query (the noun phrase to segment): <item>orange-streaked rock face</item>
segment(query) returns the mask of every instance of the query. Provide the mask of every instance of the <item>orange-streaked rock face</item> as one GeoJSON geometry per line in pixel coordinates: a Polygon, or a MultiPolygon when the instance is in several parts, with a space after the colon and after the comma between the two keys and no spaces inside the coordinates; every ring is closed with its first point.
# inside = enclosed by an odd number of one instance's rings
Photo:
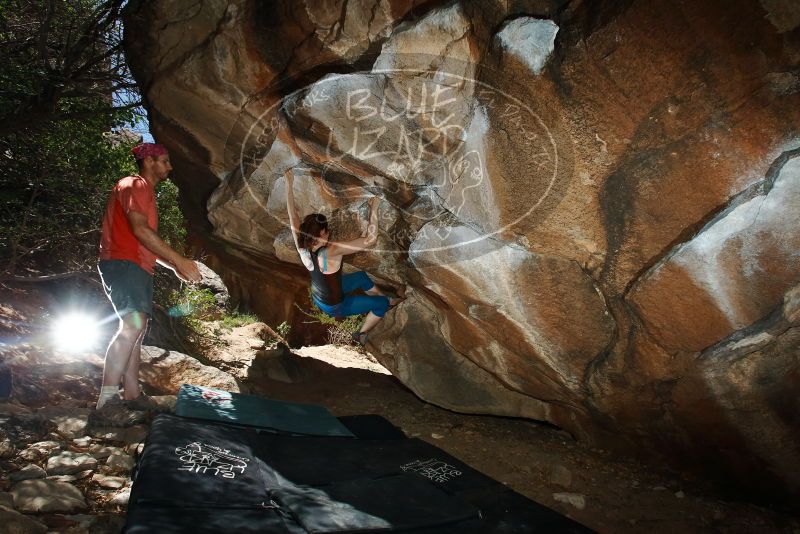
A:
{"type": "Polygon", "coordinates": [[[240,299],[272,324],[287,320],[304,340],[295,301],[307,304],[306,277],[287,231],[284,169],[293,168],[295,198],[302,213],[323,212],[332,220],[336,239],[356,237],[366,230],[367,198],[379,195],[379,240],[374,250],[351,257],[351,267],[367,270],[380,284],[407,288],[409,298],[389,313],[370,336],[369,350],[420,397],[453,410],[547,420],[591,442],[651,449],[753,487],[763,498],[800,496],[797,402],[800,260],[800,5],[791,2],[752,0],[690,2],[629,0],[567,4],[559,0],[523,2],[302,1],[131,2],[127,10],[126,43],[132,67],[142,87],[155,137],[170,148],[185,207],[200,243],[240,299]],[[277,137],[279,108],[302,153],[296,157],[277,137]]]}

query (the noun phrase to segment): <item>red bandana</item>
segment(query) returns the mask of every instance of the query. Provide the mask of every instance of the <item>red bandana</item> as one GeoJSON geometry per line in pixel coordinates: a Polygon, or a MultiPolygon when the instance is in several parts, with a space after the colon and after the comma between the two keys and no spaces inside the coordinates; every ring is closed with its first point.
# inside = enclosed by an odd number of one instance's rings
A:
{"type": "Polygon", "coordinates": [[[154,143],[143,143],[138,145],[131,150],[136,160],[141,160],[147,157],[157,157],[168,153],[167,149],[163,145],[154,143]]]}

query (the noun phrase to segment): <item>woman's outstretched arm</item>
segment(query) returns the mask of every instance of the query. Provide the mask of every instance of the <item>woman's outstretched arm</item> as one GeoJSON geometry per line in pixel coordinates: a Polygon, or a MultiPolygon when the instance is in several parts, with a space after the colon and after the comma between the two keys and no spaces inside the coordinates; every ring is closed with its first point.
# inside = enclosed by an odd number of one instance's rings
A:
{"type": "Polygon", "coordinates": [[[287,208],[292,234],[296,248],[300,251],[298,237],[300,226],[300,218],[296,208],[293,193],[293,173],[291,169],[284,170],[284,175],[286,182],[286,198],[287,208]]]}
{"type": "Polygon", "coordinates": [[[378,206],[379,200],[376,196],[369,200],[370,210],[370,216],[366,233],[363,237],[344,242],[333,242],[328,245],[328,256],[341,256],[355,253],[369,248],[375,245],[377,241],[378,227],[378,206]]]}

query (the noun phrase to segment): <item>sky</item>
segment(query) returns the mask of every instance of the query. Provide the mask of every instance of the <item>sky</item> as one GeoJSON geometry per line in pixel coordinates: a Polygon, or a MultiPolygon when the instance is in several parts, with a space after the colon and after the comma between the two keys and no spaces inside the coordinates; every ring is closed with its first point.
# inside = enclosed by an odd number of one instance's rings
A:
{"type": "MultiPolygon", "coordinates": [[[[149,124],[146,113],[143,108],[140,108],[141,116],[133,126],[129,128],[133,131],[142,135],[144,142],[155,142],[149,128],[149,124]]],[[[113,95],[114,105],[122,105],[139,96],[128,91],[119,91],[113,95]]]]}
{"type": "Polygon", "coordinates": [[[134,132],[141,134],[144,142],[154,142],[154,139],[152,135],[149,130],[149,124],[145,115],[141,120],[139,120],[135,126],[131,128],[134,132]]]}

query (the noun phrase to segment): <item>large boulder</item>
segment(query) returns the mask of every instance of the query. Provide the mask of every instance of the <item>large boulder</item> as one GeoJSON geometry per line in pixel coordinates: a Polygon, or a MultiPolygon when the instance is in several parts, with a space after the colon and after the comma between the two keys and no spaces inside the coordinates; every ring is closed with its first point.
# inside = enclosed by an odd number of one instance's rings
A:
{"type": "Polygon", "coordinates": [[[800,75],[800,4],[762,0],[683,2],[664,0],[559,1],[348,2],[239,0],[194,3],[188,19],[181,2],[130,1],[126,9],[126,50],[144,97],[154,135],[169,147],[187,213],[215,271],[222,275],[234,301],[246,304],[270,324],[291,323],[293,339],[305,339],[302,315],[294,306],[308,307],[308,274],[299,263],[287,226],[285,169],[293,169],[298,209],[328,214],[339,240],[359,235],[366,229],[367,197],[380,196],[377,247],[349,258],[349,268],[365,269],[385,288],[408,289],[409,298],[384,318],[370,338],[369,351],[423,399],[455,410],[547,420],[593,443],[654,451],[738,481],[759,495],[800,502],[800,460],[792,444],[800,428],[796,391],[800,367],[797,335],[800,233],[800,75]],[[277,137],[279,108],[301,151],[298,158],[277,137]]]}
{"type": "Polygon", "coordinates": [[[173,395],[177,393],[183,383],[188,383],[238,392],[240,388],[235,378],[226,372],[209,365],[205,365],[196,359],[188,355],[151,346],[142,346],[140,376],[144,383],[163,395],[173,395]]]}

